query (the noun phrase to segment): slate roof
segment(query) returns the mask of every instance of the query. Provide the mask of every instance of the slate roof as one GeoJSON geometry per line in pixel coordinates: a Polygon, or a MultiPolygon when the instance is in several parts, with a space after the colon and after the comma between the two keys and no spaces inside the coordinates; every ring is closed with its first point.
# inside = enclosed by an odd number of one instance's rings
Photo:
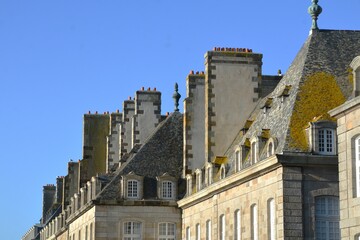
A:
{"type": "MultiPolygon", "coordinates": [[[[334,77],[337,85],[340,89],[344,99],[348,99],[352,91],[352,83],[349,79],[349,65],[353,59],[360,54],[360,31],[344,30],[315,30],[309,36],[284,76],[272,93],[260,101],[255,110],[250,115],[249,119],[254,121],[245,135],[239,134],[226,154],[228,156],[232,156],[235,150],[235,146],[242,145],[246,140],[255,136],[260,136],[263,129],[269,129],[270,136],[275,138],[277,142],[275,153],[280,154],[290,152],[309,153],[292,141],[291,136],[291,131],[294,126],[290,126],[294,111],[301,111],[301,109],[294,109],[296,102],[300,100],[299,93],[307,90],[303,87],[309,77],[316,73],[325,73],[334,77]],[[266,110],[266,114],[264,114],[264,109],[260,109],[265,106],[271,97],[271,107],[266,110]]],[[[332,90],[328,89],[328,95],[334,94],[332,90]]],[[[329,109],[323,113],[326,114],[329,109]]]]}
{"type": "Polygon", "coordinates": [[[131,155],[127,160],[115,173],[115,175],[112,179],[97,196],[96,200],[102,202],[110,200],[111,201],[117,200],[121,202],[120,195],[120,185],[121,177],[131,172],[144,177],[144,198],[149,199],[156,198],[156,177],[167,173],[171,176],[175,177],[179,179],[181,177],[182,169],[183,141],[183,118],[182,114],[178,112],[174,112],[158,125],[158,126],[155,130],[138,150],[137,153],[131,155]]]}

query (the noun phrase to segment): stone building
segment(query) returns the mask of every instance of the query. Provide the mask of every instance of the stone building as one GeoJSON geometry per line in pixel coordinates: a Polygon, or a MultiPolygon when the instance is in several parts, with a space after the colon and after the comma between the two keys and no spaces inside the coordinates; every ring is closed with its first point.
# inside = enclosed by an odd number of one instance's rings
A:
{"type": "MultiPolygon", "coordinates": [[[[258,54],[247,51],[240,53],[231,49],[215,49],[206,54],[204,78],[197,89],[204,98],[203,105],[192,101],[193,97],[189,94],[189,101],[185,101],[185,129],[191,129],[201,122],[205,123],[204,134],[197,132],[186,132],[184,150],[184,172],[187,184],[187,195],[178,202],[183,211],[183,228],[182,239],[340,239],[339,216],[339,196],[336,122],[327,112],[342,104],[352,95],[353,87],[350,71],[350,63],[360,52],[360,31],[328,30],[317,29],[316,19],[321,9],[314,0],[309,10],[314,20],[311,33],[286,73],[272,92],[265,96],[261,94],[261,71],[258,54]],[[193,108],[206,110],[192,115],[193,108]],[[203,138],[203,142],[191,140],[203,138]],[[195,153],[199,158],[193,160],[195,153]],[[191,117],[188,122],[187,115],[191,117]]],[[[341,207],[342,215],[345,210],[353,213],[348,215],[352,222],[341,223],[343,227],[353,227],[351,234],[344,234],[343,240],[357,233],[360,223],[355,219],[358,211],[356,199],[341,207]]],[[[340,171],[340,179],[345,176],[340,171]]],[[[343,183],[344,189],[349,184],[343,183]]]]}
{"type": "Polygon", "coordinates": [[[68,162],[68,175],[57,178],[56,185],[45,186],[40,239],[88,240],[117,239],[187,239],[237,239],[348,239],[359,238],[360,228],[359,203],[357,198],[359,190],[358,144],[360,127],[358,119],[360,83],[360,31],[330,30],[319,29],[316,21],[321,9],[315,0],[309,10],[314,22],[310,34],[287,71],[284,75],[269,76],[262,73],[262,54],[247,48],[215,48],[205,54],[205,70],[197,72],[191,71],[186,80],[186,97],[184,101],[184,114],[179,113],[177,107],[179,95],[176,87],[175,100],[175,112],[166,116],[161,115],[161,93],[155,89],[142,89],[136,92],[135,97],[124,101],[122,112],[98,114],[84,114],[83,158],[76,162],[68,162]],[[338,119],[338,128],[334,116],[338,119]]]}
{"type": "Polygon", "coordinates": [[[359,94],[360,82],[360,56],[356,56],[350,65],[353,75],[350,76],[354,85],[353,88],[353,98],[352,98],[340,106],[330,111],[331,116],[336,117],[338,125],[337,129],[338,141],[339,171],[339,181],[340,213],[340,221],[341,237],[344,239],[360,239],[360,98],[359,94]]]}

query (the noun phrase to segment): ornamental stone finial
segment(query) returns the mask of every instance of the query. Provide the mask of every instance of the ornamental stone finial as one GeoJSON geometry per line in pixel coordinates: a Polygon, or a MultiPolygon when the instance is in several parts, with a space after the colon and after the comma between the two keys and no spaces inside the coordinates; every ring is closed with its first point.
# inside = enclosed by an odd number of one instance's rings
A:
{"type": "Polygon", "coordinates": [[[312,4],[308,9],[308,13],[311,15],[312,19],[312,25],[311,29],[313,30],[317,30],[319,29],[317,23],[318,16],[321,14],[322,10],[321,6],[318,5],[318,0],[312,0],[312,4]]]}
{"type": "Polygon", "coordinates": [[[173,95],[173,96],[175,107],[174,111],[179,111],[178,107],[179,105],[179,100],[181,97],[181,96],[178,92],[178,85],[179,84],[175,83],[175,91],[173,95]]]}

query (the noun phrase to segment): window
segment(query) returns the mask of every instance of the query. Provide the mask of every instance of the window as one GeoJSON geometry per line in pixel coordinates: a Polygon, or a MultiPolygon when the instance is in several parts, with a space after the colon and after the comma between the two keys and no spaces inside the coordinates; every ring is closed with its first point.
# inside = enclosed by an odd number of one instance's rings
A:
{"type": "Polygon", "coordinates": [[[356,197],[360,197],[360,136],[355,139],[355,164],[356,184],[355,182],[356,188],[356,197]]]}
{"type": "Polygon", "coordinates": [[[187,227],[186,230],[186,240],[191,240],[190,237],[191,239],[190,227],[187,227]]]}
{"type": "Polygon", "coordinates": [[[81,240],[81,230],[79,230],[78,235],[78,239],[81,240]]]}
{"type": "Polygon", "coordinates": [[[128,180],[127,185],[128,189],[127,187],[127,197],[130,198],[138,198],[138,181],[136,180],[128,180]]]}
{"type": "Polygon", "coordinates": [[[211,240],[211,234],[212,236],[211,227],[211,220],[207,220],[206,223],[206,240],[211,240]]]}
{"type": "Polygon", "coordinates": [[[332,129],[319,129],[318,132],[318,143],[319,153],[326,154],[333,154],[335,153],[334,138],[334,130],[332,129]]]}
{"type": "Polygon", "coordinates": [[[192,193],[192,176],[193,175],[189,174],[186,176],[187,190],[187,194],[189,197],[192,193]]]}
{"type": "Polygon", "coordinates": [[[207,169],[207,183],[209,186],[212,182],[212,166],[210,165],[207,169]]]}
{"type": "Polygon", "coordinates": [[[276,238],[275,221],[276,221],[275,210],[275,202],[273,198],[272,198],[268,200],[268,239],[271,240],[275,240],[276,238]]]}
{"type": "Polygon", "coordinates": [[[220,179],[224,179],[225,177],[225,167],[222,165],[220,169],[220,179]]]}
{"type": "Polygon", "coordinates": [[[196,190],[199,191],[202,189],[202,174],[201,169],[197,169],[195,172],[196,176],[196,190]]]}
{"type": "Polygon", "coordinates": [[[320,197],[316,197],[315,202],[315,229],[316,239],[319,240],[331,239],[334,240],[340,239],[339,218],[339,201],[338,197],[332,196],[322,196],[320,197]]]}
{"type": "Polygon", "coordinates": [[[89,240],[92,240],[93,239],[92,235],[93,237],[93,225],[91,222],[90,226],[90,230],[89,237],[90,235],[89,240]]]}
{"type": "Polygon", "coordinates": [[[254,140],[251,144],[251,161],[253,164],[257,162],[257,142],[255,141],[254,140]]]}
{"type": "Polygon", "coordinates": [[[235,172],[237,172],[241,170],[241,162],[240,164],[241,160],[240,156],[240,152],[238,149],[235,153],[235,172]]]}
{"type": "Polygon", "coordinates": [[[201,235],[200,228],[200,224],[198,224],[200,223],[196,224],[196,240],[200,240],[200,233],[201,235]]]}
{"type": "Polygon", "coordinates": [[[140,240],[142,239],[141,232],[142,225],[141,222],[129,221],[131,222],[125,222],[124,225],[124,229],[123,240],[140,240]]]}
{"type": "Polygon", "coordinates": [[[336,132],[335,130],[337,126],[335,122],[320,120],[321,121],[311,122],[309,124],[309,128],[306,129],[306,133],[307,133],[310,150],[316,154],[328,155],[332,155],[336,154],[336,132]]]}
{"type": "Polygon", "coordinates": [[[267,150],[267,157],[269,157],[273,155],[274,155],[275,151],[275,146],[274,139],[272,138],[270,138],[268,143],[267,150]]]}
{"type": "Polygon", "coordinates": [[[176,225],[173,223],[160,223],[159,226],[159,240],[175,240],[176,225]]]}
{"type": "Polygon", "coordinates": [[[85,240],[88,240],[88,226],[86,226],[85,231],[85,240]]]}
{"type": "Polygon", "coordinates": [[[257,205],[255,204],[254,203],[251,207],[251,234],[252,240],[258,240],[258,214],[257,205]]]}
{"type": "Polygon", "coordinates": [[[240,210],[236,210],[234,213],[234,240],[240,240],[241,238],[241,225],[240,214],[240,210]]]}
{"type": "Polygon", "coordinates": [[[162,184],[162,198],[165,199],[173,199],[174,197],[174,192],[173,194],[174,190],[174,183],[170,181],[163,181],[162,184]]]}
{"type": "Polygon", "coordinates": [[[220,234],[219,239],[221,240],[225,240],[225,216],[224,214],[220,216],[219,221],[220,228],[218,229],[220,230],[219,233],[220,234]]]}

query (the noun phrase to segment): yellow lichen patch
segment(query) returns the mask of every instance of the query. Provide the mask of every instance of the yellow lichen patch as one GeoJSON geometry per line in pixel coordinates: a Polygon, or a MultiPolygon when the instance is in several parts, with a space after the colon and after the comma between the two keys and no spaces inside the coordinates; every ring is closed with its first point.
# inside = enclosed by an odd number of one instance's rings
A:
{"type": "Polygon", "coordinates": [[[225,156],[216,156],[214,160],[214,163],[217,164],[221,165],[222,164],[227,163],[228,158],[225,156]]]}
{"type": "Polygon", "coordinates": [[[327,112],[345,102],[345,98],[336,82],[335,77],[325,72],[319,72],[306,77],[304,84],[300,88],[294,108],[290,124],[290,146],[306,151],[308,148],[308,143],[306,138],[305,129],[309,122],[314,121],[312,120],[320,115],[322,120],[326,120],[335,121],[335,119],[331,118],[327,112]]]}

